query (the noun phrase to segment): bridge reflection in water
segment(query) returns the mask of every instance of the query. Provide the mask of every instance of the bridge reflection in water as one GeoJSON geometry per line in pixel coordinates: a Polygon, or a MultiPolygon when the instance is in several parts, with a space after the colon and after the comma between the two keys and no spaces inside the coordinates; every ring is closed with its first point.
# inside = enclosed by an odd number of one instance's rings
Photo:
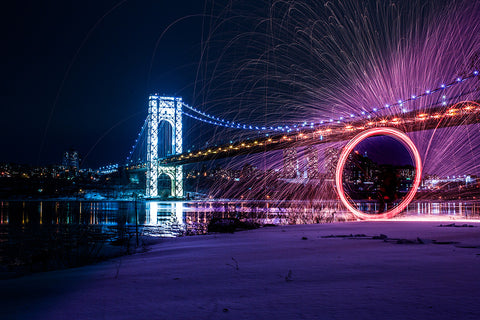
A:
{"type": "MultiPolygon", "coordinates": [[[[118,201],[102,201],[90,202],[68,201],[0,201],[0,241],[7,241],[11,230],[15,230],[16,235],[36,232],[41,229],[68,225],[97,226],[100,232],[123,225],[128,228],[138,226],[144,235],[167,237],[207,233],[208,223],[214,218],[233,218],[254,223],[278,225],[324,223],[355,220],[353,216],[345,210],[339,201],[284,201],[277,203],[270,201],[215,201],[145,201],[134,202],[118,201]]],[[[447,219],[480,219],[480,201],[433,201],[413,201],[398,218],[426,217],[431,216],[447,219]]],[[[365,201],[359,202],[355,201],[356,205],[364,211],[378,211],[378,203],[365,201]]]]}
{"type": "MultiPolygon", "coordinates": [[[[280,203],[269,201],[204,201],[186,202],[174,201],[170,202],[142,201],[137,202],[117,201],[102,201],[90,202],[68,201],[0,201],[0,266],[5,270],[45,271],[95,262],[101,259],[103,250],[116,250],[118,254],[132,253],[136,236],[171,237],[203,234],[207,232],[209,222],[215,218],[237,219],[242,222],[263,225],[284,225],[326,223],[355,220],[353,216],[345,210],[339,200],[311,202],[307,201],[284,201],[280,203]]],[[[393,219],[418,220],[480,220],[480,201],[423,201],[411,203],[405,212],[393,219]]],[[[375,202],[358,204],[375,210],[375,202]]]]}
{"type": "MultiPolygon", "coordinates": [[[[332,200],[319,202],[297,201],[285,201],[280,204],[266,201],[215,201],[193,202],[149,202],[145,204],[146,217],[144,225],[144,234],[156,236],[173,236],[203,234],[207,232],[208,223],[215,218],[233,218],[262,225],[284,225],[325,223],[349,221],[357,220],[350,213],[345,210],[339,201],[332,200]]],[[[480,219],[480,202],[467,201],[467,202],[456,201],[446,202],[423,201],[411,203],[407,208],[397,219],[415,219],[419,220],[428,219],[450,220],[461,219],[480,219]]],[[[366,211],[370,210],[374,212],[378,210],[378,203],[372,202],[363,202],[356,204],[366,211]]]]}

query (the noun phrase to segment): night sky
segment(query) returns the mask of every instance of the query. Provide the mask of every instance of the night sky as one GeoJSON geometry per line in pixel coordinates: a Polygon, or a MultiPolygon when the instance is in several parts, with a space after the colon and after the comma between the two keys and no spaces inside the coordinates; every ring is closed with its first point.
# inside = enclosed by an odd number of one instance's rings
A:
{"type": "Polygon", "coordinates": [[[124,160],[147,114],[147,98],[150,93],[157,92],[161,94],[182,96],[187,103],[191,99],[200,53],[202,18],[198,16],[205,12],[203,1],[195,0],[161,1],[140,1],[88,0],[84,1],[14,1],[2,6],[2,72],[0,162],[8,162],[38,165],[61,163],[62,153],[72,148],[78,150],[84,159],[83,167],[94,167],[124,160]],[[180,17],[184,19],[170,28],[160,40],[150,69],[155,46],[165,28],[180,17]]]}
{"type": "MultiPolygon", "coordinates": [[[[311,1],[297,14],[278,4],[272,12],[268,1],[233,1],[199,0],[153,1],[101,0],[76,2],[56,1],[16,1],[2,6],[2,69],[0,133],[0,163],[10,162],[37,165],[60,164],[63,152],[73,149],[78,150],[83,160],[82,168],[94,168],[111,163],[123,164],[147,115],[147,100],[150,93],[182,97],[185,102],[209,113],[233,121],[263,126],[319,119],[340,114],[339,100],[346,111],[359,110],[372,106],[367,98],[385,94],[384,101],[391,101],[390,89],[409,90],[410,81],[374,82],[376,73],[368,74],[370,62],[378,62],[379,67],[391,60],[389,54],[396,56],[396,41],[409,35],[407,26],[411,25],[422,35],[424,23],[431,23],[437,31],[444,24],[442,19],[426,19],[429,11],[436,18],[441,7],[451,1],[428,1],[421,12],[416,9],[421,0],[397,0],[393,17],[400,15],[401,28],[394,33],[391,29],[391,15],[373,10],[386,2],[365,0],[371,13],[372,29],[365,30],[365,37],[353,41],[343,25],[330,28],[331,14],[321,2],[311,1]],[[315,37],[303,37],[297,31],[297,26],[309,30],[311,18],[325,22],[315,37]],[[344,60],[323,36],[325,28],[355,63],[344,60]],[[377,31],[381,34],[370,59],[355,44],[368,44],[377,31]],[[363,81],[349,83],[350,75],[343,71],[353,65],[363,81]],[[279,19],[270,25],[265,18],[270,14],[279,19]],[[373,89],[359,84],[379,85],[373,89]],[[286,12],[292,15],[284,19],[286,12]]],[[[460,127],[431,133],[411,134],[420,151],[425,153],[426,171],[450,173],[451,163],[458,163],[458,173],[470,173],[480,168],[475,159],[480,143],[476,142],[476,130],[460,127]],[[458,152],[444,143],[450,136],[453,144],[469,147],[458,152]]],[[[217,127],[200,124],[184,117],[184,150],[225,142],[238,135],[217,127]]],[[[345,26],[355,25],[360,6],[342,8],[343,1],[337,1],[339,17],[345,17],[345,26]]],[[[480,10],[480,5],[475,5],[472,10],[460,11],[463,22],[472,24],[471,30],[479,30],[476,11],[480,10]],[[474,12],[469,19],[464,15],[474,12]]],[[[480,44],[473,32],[461,42],[474,51],[480,44]]],[[[462,39],[456,38],[450,45],[454,50],[462,39]]],[[[428,83],[439,77],[434,69],[428,83]]],[[[422,61],[424,53],[416,58],[422,61]]],[[[458,11],[446,10],[448,14],[458,11]]]]}
{"type": "Polygon", "coordinates": [[[396,166],[414,165],[414,161],[411,156],[407,147],[403,143],[392,137],[388,136],[373,136],[361,141],[354,150],[358,151],[362,155],[368,154],[367,155],[371,160],[379,164],[388,164],[396,166]]]}

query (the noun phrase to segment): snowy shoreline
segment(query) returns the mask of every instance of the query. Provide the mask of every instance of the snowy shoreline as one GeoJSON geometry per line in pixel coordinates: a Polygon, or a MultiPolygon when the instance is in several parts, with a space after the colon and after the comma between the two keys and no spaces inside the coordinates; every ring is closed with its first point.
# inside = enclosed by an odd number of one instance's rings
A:
{"type": "Polygon", "coordinates": [[[480,221],[440,221],[379,221],[269,227],[230,234],[216,234],[163,239],[149,246],[147,252],[122,257],[94,265],[31,275],[16,279],[2,280],[2,304],[0,315],[2,319],[34,318],[39,319],[145,319],[340,319],[480,319],[478,270],[480,266],[480,221]]]}

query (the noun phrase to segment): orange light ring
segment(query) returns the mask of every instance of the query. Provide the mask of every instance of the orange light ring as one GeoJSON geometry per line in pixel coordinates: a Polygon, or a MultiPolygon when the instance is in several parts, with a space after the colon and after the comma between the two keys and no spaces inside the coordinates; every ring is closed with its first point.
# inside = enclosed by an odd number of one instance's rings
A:
{"type": "Polygon", "coordinates": [[[385,219],[392,218],[406,208],[413,199],[421,182],[422,166],[421,157],[415,145],[407,135],[399,130],[389,127],[378,127],[364,131],[353,138],[343,149],[339,157],[335,175],[337,192],[343,204],[358,218],[366,220],[371,219],[385,219]],[[415,162],[416,172],[414,182],[412,187],[409,191],[404,199],[394,208],[382,214],[368,214],[355,208],[348,200],[345,194],[342,181],[343,179],[343,170],[349,155],[352,151],[360,142],[369,137],[378,135],[385,135],[393,137],[406,145],[415,162]]]}

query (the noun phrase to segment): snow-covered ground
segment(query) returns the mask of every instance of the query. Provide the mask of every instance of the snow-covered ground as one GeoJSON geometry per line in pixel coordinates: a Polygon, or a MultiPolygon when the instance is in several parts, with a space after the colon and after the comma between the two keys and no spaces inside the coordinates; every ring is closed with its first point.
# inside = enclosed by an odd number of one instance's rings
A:
{"type": "Polygon", "coordinates": [[[221,234],[164,239],[155,244],[145,253],[124,257],[87,267],[37,274],[20,278],[1,281],[0,319],[292,319],[480,319],[480,222],[458,221],[454,223],[459,226],[466,223],[475,227],[439,227],[453,221],[380,221],[270,227],[231,234],[221,234]],[[351,233],[354,237],[340,237],[351,233]],[[379,239],[370,238],[386,234],[379,239]]]}

